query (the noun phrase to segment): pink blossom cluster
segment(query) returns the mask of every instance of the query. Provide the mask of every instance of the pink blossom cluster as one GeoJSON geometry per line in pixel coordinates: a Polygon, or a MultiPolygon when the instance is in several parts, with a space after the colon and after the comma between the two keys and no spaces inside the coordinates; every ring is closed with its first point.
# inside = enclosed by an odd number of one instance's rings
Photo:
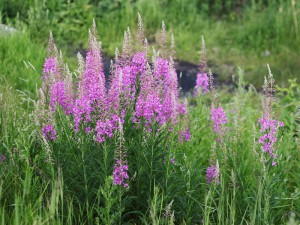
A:
{"type": "Polygon", "coordinates": [[[203,94],[207,93],[209,90],[209,78],[208,74],[203,72],[199,72],[197,75],[195,88],[196,92],[202,91],[203,94]]]}
{"type": "Polygon", "coordinates": [[[56,139],[57,137],[57,133],[53,125],[51,124],[47,124],[43,126],[42,129],[42,133],[44,137],[48,140],[52,141],[56,139]]]}
{"type": "Polygon", "coordinates": [[[113,184],[115,185],[119,185],[124,187],[128,187],[128,185],[127,181],[129,177],[128,174],[128,167],[127,163],[121,160],[116,160],[116,162],[114,166],[113,173],[113,184]]]}
{"type": "Polygon", "coordinates": [[[218,108],[212,107],[211,110],[211,119],[213,123],[213,128],[214,132],[218,134],[222,134],[223,132],[223,128],[222,126],[227,123],[227,117],[223,108],[221,107],[216,107],[218,108]]]}
{"type": "MultiPolygon", "coordinates": [[[[271,119],[268,115],[264,115],[263,117],[259,119],[260,129],[261,133],[262,131],[262,135],[259,139],[259,142],[262,146],[262,151],[268,153],[272,159],[274,159],[278,156],[274,153],[274,145],[276,144],[277,140],[277,136],[278,128],[284,126],[284,124],[283,122],[271,119]]],[[[276,164],[275,160],[274,162],[273,160],[272,165],[275,166],[276,164]]]]}
{"type": "Polygon", "coordinates": [[[219,169],[218,165],[213,165],[209,166],[206,170],[206,179],[207,183],[213,183],[211,182],[219,183],[219,169]]]}
{"type": "MultiPolygon", "coordinates": [[[[157,55],[150,61],[145,47],[134,52],[129,45],[128,34],[126,37],[121,56],[116,55],[115,61],[112,62],[111,69],[108,79],[105,77],[100,44],[96,38],[95,27],[89,33],[89,46],[85,58],[79,56],[79,67],[75,81],[73,82],[72,75],[68,70],[67,66],[63,67],[62,57],[58,57],[57,50],[52,39],[50,37],[51,49],[55,50],[46,58],[43,69],[43,85],[45,96],[45,109],[48,111],[51,118],[46,119],[42,128],[42,133],[47,140],[52,141],[58,137],[55,128],[49,121],[54,121],[55,112],[60,109],[65,115],[70,117],[73,122],[75,133],[84,132],[88,135],[93,137],[96,142],[103,143],[108,139],[113,137],[116,133],[121,134],[121,128],[128,117],[133,126],[145,127],[147,132],[151,132],[154,127],[166,127],[171,130],[179,121],[182,116],[187,114],[186,104],[180,103],[177,75],[172,58],[162,57],[157,55]]],[[[128,187],[128,166],[123,153],[121,149],[118,156],[113,169],[113,184],[128,187]]],[[[182,131],[181,138],[186,141],[190,139],[190,131],[187,129],[182,131]]]]}
{"type": "Polygon", "coordinates": [[[179,141],[182,142],[186,142],[190,140],[191,138],[191,134],[189,129],[188,128],[179,132],[179,141]]]}
{"type": "Polygon", "coordinates": [[[55,111],[58,104],[59,105],[60,105],[64,111],[66,115],[68,115],[72,114],[73,110],[73,100],[71,95],[68,91],[66,87],[66,85],[64,81],[57,81],[53,83],[50,88],[50,105],[52,110],[55,111]]]}
{"type": "Polygon", "coordinates": [[[174,69],[172,61],[163,58],[157,57],[154,63],[154,69],[150,68],[149,64],[145,72],[141,75],[140,80],[140,85],[141,89],[137,100],[134,117],[134,121],[138,123],[143,122],[148,126],[155,122],[161,125],[168,123],[176,123],[179,115],[187,113],[186,112],[185,106],[179,103],[178,94],[178,84],[176,71],[174,69]]]}
{"type": "Polygon", "coordinates": [[[54,74],[58,72],[57,60],[56,57],[48,57],[45,61],[43,68],[43,72],[45,76],[46,76],[50,74],[54,74]]]}
{"type": "MultiPolygon", "coordinates": [[[[44,65],[43,73],[47,80],[44,80],[48,87],[49,108],[54,112],[60,107],[66,115],[71,116],[74,122],[74,129],[76,133],[82,130],[93,135],[96,141],[100,143],[113,136],[118,127],[118,120],[123,122],[126,115],[130,114],[133,123],[144,126],[150,131],[153,124],[164,125],[173,125],[178,122],[179,117],[187,113],[186,105],[179,102],[179,92],[177,76],[172,58],[154,57],[153,61],[148,61],[147,55],[145,50],[131,53],[124,58],[127,60],[121,60],[117,56],[112,65],[109,80],[105,78],[102,60],[101,48],[95,34],[95,30],[90,32],[89,41],[89,47],[84,62],[80,63],[82,64],[82,68],[75,84],[72,79],[68,79],[68,71],[61,67],[62,63],[60,58],[53,54],[46,59],[44,65]]],[[[185,139],[189,138],[187,132],[185,139]]]]}
{"type": "Polygon", "coordinates": [[[118,129],[119,125],[118,126],[119,121],[122,123],[125,121],[121,120],[119,116],[117,115],[112,115],[111,118],[107,119],[104,121],[99,120],[97,121],[95,131],[96,129],[96,141],[100,143],[105,141],[106,138],[110,138],[113,137],[113,132],[118,129]]]}

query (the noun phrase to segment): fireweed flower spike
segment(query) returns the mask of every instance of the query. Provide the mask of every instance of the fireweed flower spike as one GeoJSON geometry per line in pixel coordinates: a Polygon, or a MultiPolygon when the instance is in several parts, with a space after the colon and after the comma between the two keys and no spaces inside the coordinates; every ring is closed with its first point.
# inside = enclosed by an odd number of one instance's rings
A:
{"type": "Polygon", "coordinates": [[[53,125],[49,124],[47,124],[43,126],[42,129],[42,133],[45,138],[50,141],[54,141],[57,137],[57,134],[55,129],[53,125]]]}
{"type": "Polygon", "coordinates": [[[191,139],[191,135],[190,130],[189,128],[186,129],[179,132],[179,141],[182,142],[186,142],[190,140],[191,139]]]}
{"type": "Polygon", "coordinates": [[[197,72],[196,85],[196,91],[197,91],[201,90],[203,94],[207,93],[209,90],[209,78],[207,74],[208,73],[203,72],[199,72],[198,74],[197,72]]]}
{"type": "Polygon", "coordinates": [[[216,102],[217,102],[216,98],[216,94],[214,89],[213,78],[211,71],[209,71],[209,83],[210,89],[212,93],[212,103],[210,111],[210,118],[213,123],[213,130],[218,136],[222,136],[224,133],[224,129],[223,124],[224,126],[227,122],[227,118],[226,114],[224,110],[221,106],[215,107],[216,102]]]}
{"type": "Polygon", "coordinates": [[[105,75],[104,76],[100,44],[98,42],[96,36],[96,28],[94,23],[92,28],[89,33],[89,49],[87,53],[86,59],[83,72],[81,78],[79,82],[79,95],[74,104],[73,111],[74,123],[75,131],[79,131],[79,127],[82,122],[87,123],[92,122],[92,113],[98,113],[103,112],[107,105],[106,100],[105,75]]]}
{"type": "Polygon", "coordinates": [[[272,119],[272,107],[273,97],[274,87],[273,89],[274,81],[270,68],[267,64],[269,73],[268,78],[265,78],[264,86],[263,88],[264,92],[263,105],[263,115],[259,120],[260,127],[260,131],[262,134],[259,139],[258,141],[261,145],[261,148],[263,152],[268,153],[270,157],[272,160],[272,166],[278,165],[276,164],[278,163],[274,161],[277,157],[277,156],[275,152],[275,145],[277,141],[277,133],[279,128],[284,126],[283,122],[272,119]]]}
{"type": "Polygon", "coordinates": [[[196,84],[195,88],[196,94],[200,92],[201,92],[204,94],[208,92],[210,87],[209,82],[209,77],[207,73],[207,63],[206,54],[205,41],[203,35],[202,37],[202,45],[200,55],[199,72],[197,73],[196,84]]]}
{"type": "Polygon", "coordinates": [[[68,115],[72,114],[73,110],[73,100],[70,84],[71,86],[71,81],[57,81],[53,83],[50,88],[50,104],[52,111],[55,111],[57,105],[60,105],[64,111],[66,115],[68,115]]]}
{"type": "Polygon", "coordinates": [[[119,137],[119,144],[120,144],[118,149],[116,152],[116,159],[113,171],[113,184],[115,185],[119,185],[124,187],[128,187],[127,179],[128,180],[129,179],[128,170],[128,165],[126,159],[126,155],[124,151],[124,147],[123,144],[124,140],[123,131],[123,124],[121,120],[118,121],[119,137]]]}
{"type": "Polygon", "coordinates": [[[223,134],[223,125],[227,123],[227,117],[223,108],[220,106],[216,108],[213,106],[212,105],[211,112],[211,119],[213,123],[213,129],[215,133],[220,135],[223,134]]]}
{"type": "Polygon", "coordinates": [[[219,167],[218,160],[216,164],[211,164],[206,170],[206,180],[208,184],[213,183],[219,183],[219,167]]]}
{"type": "Polygon", "coordinates": [[[128,173],[128,166],[125,161],[117,160],[114,166],[113,175],[113,184],[115,185],[119,185],[124,187],[128,187],[128,183],[125,181],[129,178],[128,173]]]}

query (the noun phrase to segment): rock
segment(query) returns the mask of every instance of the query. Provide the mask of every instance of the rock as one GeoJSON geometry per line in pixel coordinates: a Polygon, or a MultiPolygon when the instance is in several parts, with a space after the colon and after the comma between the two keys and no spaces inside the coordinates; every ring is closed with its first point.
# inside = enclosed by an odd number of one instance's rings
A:
{"type": "Polygon", "coordinates": [[[18,31],[17,30],[17,29],[14,28],[7,25],[1,24],[0,25],[0,35],[2,34],[6,35],[4,34],[12,34],[18,31]]]}

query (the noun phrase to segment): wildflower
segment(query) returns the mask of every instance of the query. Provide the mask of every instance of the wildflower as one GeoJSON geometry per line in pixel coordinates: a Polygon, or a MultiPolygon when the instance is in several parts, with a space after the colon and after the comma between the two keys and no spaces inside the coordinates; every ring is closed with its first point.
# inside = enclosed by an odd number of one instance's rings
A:
{"type": "Polygon", "coordinates": [[[203,35],[202,37],[202,44],[200,54],[200,59],[199,68],[196,79],[196,83],[195,90],[198,94],[200,89],[204,95],[206,93],[209,91],[210,85],[210,79],[207,73],[207,67],[206,52],[205,41],[203,35]]]}
{"type": "Polygon", "coordinates": [[[177,106],[177,110],[180,116],[181,115],[186,115],[187,113],[187,104],[185,103],[179,103],[177,106]]]}
{"type": "Polygon", "coordinates": [[[154,74],[157,79],[162,80],[163,80],[169,76],[169,61],[163,58],[158,57],[155,62],[155,69],[154,74]]]}
{"type": "MultiPolygon", "coordinates": [[[[122,96],[125,98],[123,91],[123,87],[126,85],[123,86],[123,73],[122,68],[117,68],[114,74],[112,79],[110,88],[108,92],[107,103],[113,111],[117,111],[119,110],[122,96]]],[[[129,95],[130,89],[130,82],[131,81],[127,80],[125,81],[128,88],[128,93],[126,90],[127,95],[129,95]]],[[[131,71],[130,70],[125,72],[128,72],[126,73],[127,77],[131,77],[130,76],[131,71]]]]}
{"type": "Polygon", "coordinates": [[[57,110],[56,109],[56,106],[59,105],[62,107],[66,115],[68,115],[72,114],[73,108],[73,100],[70,93],[68,93],[65,83],[66,82],[61,81],[57,81],[51,85],[50,92],[50,105],[53,111],[57,110]]]}
{"type": "Polygon", "coordinates": [[[128,174],[128,167],[127,163],[121,160],[116,160],[116,162],[114,166],[113,175],[113,184],[115,185],[119,185],[124,187],[128,187],[128,185],[127,181],[129,177],[128,174]]]}
{"type": "MultiPolygon", "coordinates": [[[[117,126],[119,133],[119,144],[120,144],[116,152],[115,151],[116,159],[113,172],[113,184],[115,185],[119,185],[124,187],[128,187],[127,179],[129,178],[128,173],[128,165],[126,160],[125,159],[126,155],[125,150],[123,146],[124,140],[123,125],[124,121],[123,121],[119,118],[118,117],[117,126]]],[[[114,118],[117,119],[117,117],[114,118]]]]}
{"type": "Polygon", "coordinates": [[[272,119],[272,112],[273,92],[274,92],[273,88],[274,80],[269,65],[267,65],[269,73],[267,78],[266,76],[263,88],[264,90],[263,107],[263,111],[264,111],[263,115],[259,120],[260,127],[260,131],[262,134],[258,141],[262,146],[261,147],[263,152],[268,153],[272,160],[272,166],[276,166],[278,164],[273,160],[278,157],[277,156],[274,151],[274,145],[276,144],[277,140],[277,133],[279,128],[284,126],[283,122],[272,119]]]}
{"type": "Polygon", "coordinates": [[[56,57],[50,57],[46,59],[44,64],[43,67],[43,73],[46,74],[55,74],[57,71],[58,70],[57,65],[57,61],[56,57]]]}
{"type": "Polygon", "coordinates": [[[85,133],[87,133],[88,134],[92,132],[92,128],[90,127],[86,127],[85,129],[85,133]]]}
{"type": "Polygon", "coordinates": [[[151,91],[151,92],[146,95],[148,96],[139,96],[139,97],[137,101],[135,112],[136,122],[140,122],[141,119],[144,119],[147,126],[154,122],[157,121],[157,115],[160,113],[161,109],[162,105],[161,107],[160,99],[157,93],[154,92],[156,91],[151,91]]]}
{"type": "Polygon", "coordinates": [[[174,63],[171,58],[169,65],[168,73],[165,76],[162,82],[163,82],[162,104],[161,112],[159,116],[160,121],[160,125],[168,122],[175,123],[177,122],[178,110],[178,85],[177,76],[176,72],[174,68],[174,63]]]}
{"type": "MultiPolygon", "coordinates": [[[[279,127],[283,127],[284,125],[284,123],[276,120],[271,119],[268,115],[264,115],[263,117],[259,119],[259,122],[261,127],[260,131],[261,131],[263,135],[259,138],[259,142],[262,146],[262,151],[267,153],[271,156],[269,157],[273,158],[273,159],[277,157],[275,153],[274,152],[274,146],[277,141],[277,132],[279,127]]],[[[277,164],[274,162],[272,162],[272,165],[274,166],[277,164]]]]}
{"type": "Polygon", "coordinates": [[[6,160],[6,156],[4,154],[0,154],[0,163],[2,163],[6,160]]]}
{"type": "Polygon", "coordinates": [[[191,134],[189,129],[188,128],[182,131],[181,130],[179,136],[179,140],[180,142],[189,141],[191,138],[191,134]]]}
{"type": "Polygon", "coordinates": [[[224,109],[221,107],[217,107],[219,108],[212,107],[211,110],[211,119],[213,122],[213,128],[214,132],[218,134],[222,134],[222,125],[226,124],[227,122],[227,118],[224,109]]]}
{"type": "Polygon", "coordinates": [[[86,65],[85,70],[83,75],[82,86],[84,93],[85,96],[93,103],[100,104],[104,105],[106,103],[104,102],[105,96],[105,83],[104,74],[102,66],[102,62],[101,55],[99,47],[97,47],[95,43],[93,43],[91,49],[88,51],[86,59],[86,65]]]}
{"type": "Polygon", "coordinates": [[[203,72],[199,72],[197,75],[196,84],[195,89],[196,87],[196,91],[200,90],[200,88],[203,94],[204,94],[208,92],[209,90],[209,78],[207,74],[208,73],[203,72]]]}
{"type": "Polygon", "coordinates": [[[43,126],[42,129],[42,133],[44,137],[48,140],[53,141],[57,138],[57,134],[55,129],[53,125],[49,124],[47,124],[43,126]]]}
{"type": "Polygon", "coordinates": [[[206,179],[207,183],[213,183],[211,182],[219,183],[219,168],[218,163],[215,165],[210,165],[206,170],[206,179]]]}
{"type": "Polygon", "coordinates": [[[144,52],[138,52],[133,55],[131,63],[131,69],[133,74],[136,75],[139,73],[143,73],[146,69],[146,67],[147,61],[146,56],[144,52]]]}
{"type": "Polygon", "coordinates": [[[91,121],[91,116],[93,109],[91,105],[90,100],[85,96],[75,100],[74,106],[72,112],[74,113],[72,113],[74,120],[74,128],[77,133],[79,131],[79,127],[82,121],[86,122],[86,123],[91,121]]]}
{"type": "Polygon", "coordinates": [[[96,141],[100,143],[104,142],[106,138],[110,138],[112,137],[114,132],[118,127],[118,123],[120,120],[122,124],[123,123],[125,122],[117,115],[112,115],[110,119],[106,119],[105,121],[99,120],[97,121],[95,130],[96,132],[96,141]]]}
{"type": "Polygon", "coordinates": [[[83,93],[80,93],[80,96],[85,96],[85,99],[89,101],[94,111],[105,106],[106,104],[105,99],[106,99],[105,76],[104,76],[102,59],[100,47],[96,39],[95,32],[95,27],[93,27],[93,31],[89,33],[89,49],[87,53],[84,71],[81,79],[79,84],[80,88],[83,93]]]}
{"type": "Polygon", "coordinates": [[[148,126],[152,123],[156,121],[157,123],[158,119],[158,115],[160,114],[162,106],[161,101],[159,90],[155,87],[155,79],[150,67],[148,63],[146,73],[141,74],[140,80],[140,92],[136,103],[133,121],[136,123],[140,123],[141,121],[145,121],[145,124],[148,126]]]}

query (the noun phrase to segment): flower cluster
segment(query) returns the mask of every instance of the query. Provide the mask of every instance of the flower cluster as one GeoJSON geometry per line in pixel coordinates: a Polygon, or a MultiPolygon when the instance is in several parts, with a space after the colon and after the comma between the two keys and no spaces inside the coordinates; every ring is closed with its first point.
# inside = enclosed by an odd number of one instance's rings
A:
{"type": "Polygon", "coordinates": [[[117,160],[114,166],[113,175],[113,184],[116,185],[120,185],[124,187],[128,187],[128,185],[127,181],[129,177],[128,174],[128,167],[127,163],[121,160],[117,160]]]}
{"type": "Polygon", "coordinates": [[[116,130],[117,129],[119,125],[118,124],[119,121],[124,122],[123,119],[122,121],[118,115],[111,115],[113,116],[109,119],[107,119],[104,121],[98,120],[96,124],[96,129],[95,127],[96,133],[96,141],[100,143],[105,141],[106,138],[111,138],[113,135],[114,130],[116,130]]]}
{"type": "MultiPolygon", "coordinates": [[[[102,143],[116,135],[127,118],[135,126],[145,127],[147,132],[151,132],[164,126],[171,130],[183,115],[187,114],[186,104],[180,103],[177,75],[172,57],[160,56],[155,54],[152,61],[149,60],[146,46],[134,46],[129,31],[125,32],[123,49],[119,57],[117,49],[115,59],[111,64],[111,72],[105,77],[102,59],[101,47],[97,39],[95,23],[89,33],[89,41],[88,50],[85,58],[79,56],[79,66],[75,83],[72,79],[72,75],[62,61],[55,46],[52,36],[49,41],[49,52],[44,64],[42,89],[43,97],[43,110],[48,112],[42,123],[42,133],[47,140],[52,141],[58,137],[54,126],[48,121],[54,121],[56,111],[59,109],[73,120],[75,134],[82,131],[94,138],[97,143],[102,143]]],[[[113,173],[115,185],[129,186],[126,182],[128,169],[123,150],[118,150],[113,173]]],[[[181,139],[190,140],[190,133],[188,129],[183,131],[181,139]]]]}
{"type": "Polygon", "coordinates": [[[219,183],[219,169],[218,165],[213,165],[209,166],[206,170],[206,179],[207,183],[213,183],[211,182],[219,183]]]}
{"type": "Polygon", "coordinates": [[[177,75],[174,69],[173,61],[157,57],[154,63],[154,70],[152,70],[148,64],[146,71],[141,75],[140,80],[141,80],[140,84],[141,88],[140,93],[137,100],[135,113],[134,117],[134,121],[138,123],[144,121],[146,126],[148,126],[155,122],[161,125],[168,123],[177,123],[177,118],[180,114],[184,114],[186,110],[183,105],[179,104],[178,95],[178,86],[177,75]]]}
{"type": "Polygon", "coordinates": [[[179,132],[179,140],[180,142],[189,141],[191,138],[191,134],[189,129],[188,128],[184,130],[179,132]]]}
{"type": "MultiPolygon", "coordinates": [[[[274,152],[274,146],[277,141],[277,136],[278,128],[284,126],[284,124],[283,122],[271,119],[266,115],[263,116],[263,117],[259,119],[260,127],[261,125],[260,131],[264,134],[259,138],[259,142],[262,146],[262,150],[270,155],[271,158],[275,159],[277,156],[274,152]]],[[[276,165],[276,162],[274,161],[273,160],[272,165],[276,165]]]]}
{"type": "Polygon", "coordinates": [[[46,59],[43,67],[43,73],[46,74],[55,74],[57,71],[58,73],[57,60],[55,57],[50,57],[46,59]]]}
{"type": "Polygon", "coordinates": [[[73,110],[73,101],[72,97],[68,91],[66,87],[65,82],[61,81],[57,81],[52,84],[50,90],[50,105],[52,110],[55,111],[58,104],[59,105],[60,105],[64,111],[66,115],[68,115],[72,114],[73,110]]]}
{"type": "Polygon", "coordinates": [[[208,77],[207,73],[200,72],[197,74],[195,90],[198,92],[200,89],[204,95],[206,93],[209,91],[209,75],[208,77]]]}
{"type": "Polygon", "coordinates": [[[280,121],[273,119],[272,118],[272,108],[273,98],[274,88],[273,90],[274,80],[269,65],[267,65],[269,73],[267,78],[266,76],[263,88],[264,92],[263,105],[262,103],[264,113],[262,117],[258,121],[260,125],[260,132],[263,134],[259,138],[258,142],[262,145],[261,148],[263,152],[268,153],[272,160],[272,166],[274,166],[278,163],[274,160],[277,158],[277,155],[274,148],[277,141],[277,136],[278,130],[279,128],[284,126],[284,123],[280,121]]]}
{"type": "Polygon", "coordinates": [[[42,133],[44,137],[48,140],[52,141],[56,139],[57,137],[57,133],[53,125],[49,124],[47,124],[43,126],[42,129],[42,133]]]}
{"type": "Polygon", "coordinates": [[[223,133],[223,129],[222,125],[226,124],[227,122],[227,117],[223,108],[221,107],[216,107],[218,108],[212,107],[211,110],[211,119],[213,123],[213,128],[214,132],[218,134],[222,134],[223,133]]]}

